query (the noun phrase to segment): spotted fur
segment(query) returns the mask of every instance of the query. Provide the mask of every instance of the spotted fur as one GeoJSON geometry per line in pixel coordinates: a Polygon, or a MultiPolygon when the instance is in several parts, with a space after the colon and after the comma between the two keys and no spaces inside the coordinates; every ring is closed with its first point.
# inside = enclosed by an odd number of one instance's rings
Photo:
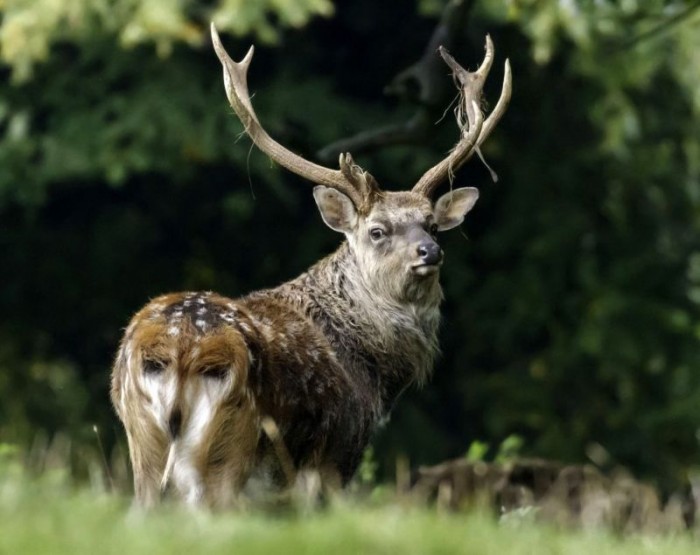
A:
{"type": "Polygon", "coordinates": [[[354,473],[373,432],[386,417],[402,391],[413,383],[423,384],[432,370],[442,295],[438,280],[438,263],[424,269],[417,245],[436,240],[430,233],[444,217],[426,197],[410,192],[383,193],[367,214],[357,215],[343,199],[329,208],[322,199],[318,204],[327,222],[345,215],[353,225],[344,231],[346,239],[339,249],[290,282],[233,300],[210,292],[175,293],[155,298],[135,315],[125,331],[113,370],[111,396],[117,412],[125,426],[134,473],[136,497],[144,506],[158,503],[163,487],[182,500],[193,505],[229,506],[261,475],[270,487],[282,487],[286,481],[271,444],[261,429],[262,418],[271,417],[276,423],[296,469],[318,469],[326,479],[346,483],[354,473]],[[385,232],[380,240],[372,239],[372,230],[380,225],[385,232]]]}

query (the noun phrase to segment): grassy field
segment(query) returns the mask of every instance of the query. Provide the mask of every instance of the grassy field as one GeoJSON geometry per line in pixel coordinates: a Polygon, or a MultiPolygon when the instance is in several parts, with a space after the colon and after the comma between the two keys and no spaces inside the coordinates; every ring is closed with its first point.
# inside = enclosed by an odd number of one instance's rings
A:
{"type": "Polygon", "coordinates": [[[309,512],[287,510],[275,513],[252,511],[213,514],[165,508],[147,514],[131,509],[129,497],[105,493],[100,487],[70,486],[65,472],[53,471],[31,479],[15,466],[0,467],[0,554],[127,554],[260,553],[325,554],[364,553],[409,554],[440,553],[497,554],[640,554],[651,553],[681,555],[700,552],[700,542],[687,532],[670,535],[638,535],[621,538],[602,530],[567,531],[535,523],[528,513],[500,519],[477,513],[440,514],[433,508],[419,508],[395,501],[365,501],[341,500],[326,509],[309,512]]]}

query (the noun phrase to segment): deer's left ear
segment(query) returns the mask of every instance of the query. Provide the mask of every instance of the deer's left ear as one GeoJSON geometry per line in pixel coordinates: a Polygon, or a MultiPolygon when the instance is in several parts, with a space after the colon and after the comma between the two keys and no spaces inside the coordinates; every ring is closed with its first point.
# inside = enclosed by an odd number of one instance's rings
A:
{"type": "Polygon", "coordinates": [[[434,214],[436,223],[439,231],[443,231],[451,229],[462,223],[466,214],[471,210],[478,198],[479,194],[478,189],[471,187],[466,187],[453,190],[440,197],[435,204],[434,214]]]}

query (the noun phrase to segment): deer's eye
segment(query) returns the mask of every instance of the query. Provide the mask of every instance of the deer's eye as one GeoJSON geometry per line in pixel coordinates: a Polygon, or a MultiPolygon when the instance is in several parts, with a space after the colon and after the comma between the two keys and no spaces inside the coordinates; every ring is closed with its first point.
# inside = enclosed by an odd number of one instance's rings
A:
{"type": "Polygon", "coordinates": [[[216,366],[209,366],[202,369],[201,372],[202,376],[209,379],[219,380],[223,380],[226,376],[230,367],[223,365],[218,365],[216,366]]]}
{"type": "Polygon", "coordinates": [[[432,236],[436,236],[438,231],[438,227],[437,224],[432,224],[429,229],[429,231],[432,236]]]}
{"type": "Polygon", "coordinates": [[[160,359],[144,358],[143,361],[143,370],[146,375],[157,375],[163,372],[167,365],[165,361],[160,359]]]}
{"type": "Polygon", "coordinates": [[[372,240],[376,241],[380,240],[386,236],[386,232],[383,228],[377,227],[373,227],[375,228],[370,229],[369,233],[372,240]]]}

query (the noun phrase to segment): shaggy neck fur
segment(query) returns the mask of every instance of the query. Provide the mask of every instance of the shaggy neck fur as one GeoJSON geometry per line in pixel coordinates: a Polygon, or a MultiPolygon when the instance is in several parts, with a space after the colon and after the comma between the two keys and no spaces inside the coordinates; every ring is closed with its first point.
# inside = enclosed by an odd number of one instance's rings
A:
{"type": "Polygon", "coordinates": [[[423,384],[429,376],[438,347],[437,332],[440,317],[439,308],[442,296],[437,274],[423,277],[409,275],[389,283],[364,275],[349,244],[345,241],[336,252],[318,262],[298,278],[279,287],[278,293],[293,302],[322,329],[341,363],[359,382],[371,387],[379,385],[376,409],[380,417],[390,409],[401,392],[412,383],[423,384]]]}

